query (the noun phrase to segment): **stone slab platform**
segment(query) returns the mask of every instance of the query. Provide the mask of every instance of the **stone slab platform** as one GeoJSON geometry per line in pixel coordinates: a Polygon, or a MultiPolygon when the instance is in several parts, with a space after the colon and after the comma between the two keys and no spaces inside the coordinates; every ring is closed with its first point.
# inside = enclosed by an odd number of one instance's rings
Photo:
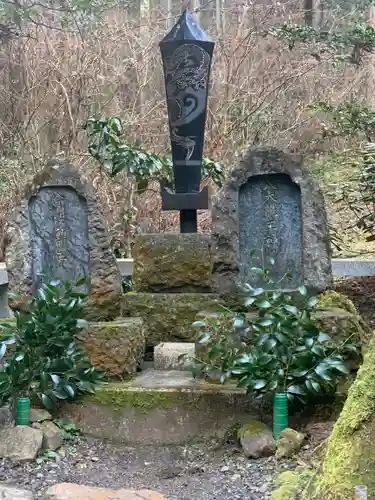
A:
{"type": "Polygon", "coordinates": [[[178,444],[214,438],[223,438],[229,429],[236,423],[247,422],[251,416],[256,414],[245,391],[230,385],[222,386],[195,379],[186,371],[156,371],[151,369],[141,373],[129,382],[117,383],[106,386],[94,395],[85,397],[80,403],[65,404],[63,408],[64,415],[73,420],[84,434],[129,444],[178,444]]]}
{"type": "Polygon", "coordinates": [[[195,357],[195,343],[169,342],[164,342],[157,345],[154,350],[154,366],[155,370],[191,370],[193,358],[195,357]]]}

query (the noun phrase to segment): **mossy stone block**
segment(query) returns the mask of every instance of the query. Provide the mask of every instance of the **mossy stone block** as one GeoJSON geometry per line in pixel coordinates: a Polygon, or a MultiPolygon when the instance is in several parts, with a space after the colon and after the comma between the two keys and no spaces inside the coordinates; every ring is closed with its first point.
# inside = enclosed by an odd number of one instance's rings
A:
{"type": "MultiPolygon", "coordinates": [[[[133,375],[142,364],[145,352],[145,328],[143,320],[137,317],[125,318],[109,322],[89,322],[89,327],[86,332],[82,332],[79,336],[79,342],[84,348],[88,354],[91,362],[95,367],[104,371],[109,377],[121,377],[125,375],[133,375]]],[[[9,318],[1,322],[5,325],[16,325],[14,318],[9,318]]],[[[3,334],[0,328],[0,341],[3,334]]]]}
{"type": "Polygon", "coordinates": [[[133,278],[133,287],[135,291],[140,292],[209,293],[212,289],[211,239],[210,235],[204,234],[153,234],[139,235],[136,239],[133,250],[134,265],[133,278]]]}
{"type": "Polygon", "coordinates": [[[219,310],[221,302],[219,297],[215,294],[180,294],[136,293],[128,293],[123,296],[122,303],[122,317],[133,317],[135,316],[143,318],[146,335],[146,344],[149,346],[155,346],[162,342],[194,342],[197,333],[197,329],[191,325],[196,319],[197,313],[202,310],[219,310]]]}
{"type": "Polygon", "coordinates": [[[89,329],[85,334],[80,336],[82,342],[89,356],[91,363],[97,368],[103,371],[112,377],[120,377],[124,375],[131,375],[136,373],[138,368],[142,363],[144,357],[145,347],[145,334],[143,321],[139,318],[128,318],[110,322],[89,323],[89,329]]]}

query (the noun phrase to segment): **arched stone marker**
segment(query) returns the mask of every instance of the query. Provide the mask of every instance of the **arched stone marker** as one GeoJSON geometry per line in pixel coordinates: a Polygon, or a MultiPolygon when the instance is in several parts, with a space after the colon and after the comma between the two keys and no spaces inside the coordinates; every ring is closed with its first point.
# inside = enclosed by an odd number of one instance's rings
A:
{"type": "Polygon", "coordinates": [[[81,177],[78,171],[70,164],[63,160],[51,160],[43,171],[36,175],[30,184],[26,187],[20,204],[15,208],[6,230],[6,238],[8,242],[5,253],[6,264],[9,278],[9,290],[28,297],[37,290],[41,283],[54,279],[73,283],[83,276],[88,278],[86,289],[90,296],[90,305],[87,315],[93,319],[112,319],[118,315],[120,297],[122,293],[120,271],[110,245],[110,238],[97,205],[92,188],[81,177]]]}
{"type": "Polygon", "coordinates": [[[291,281],[282,282],[282,287],[292,289],[302,284],[317,293],[331,287],[332,281],[329,240],[323,194],[300,162],[280,151],[272,149],[251,150],[238,167],[233,169],[213,203],[212,215],[213,221],[213,275],[216,291],[224,295],[240,292],[242,284],[260,285],[259,278],[250,268],[254,267],[270,267],[269,263],[271,258],[275,259],[272,272],[273,280],[278,281],[287,273],[291,273],[293,277],[291,281]],[[252,257],[249,256],[252,249],[259,249],[258,253],[252,257]]]}

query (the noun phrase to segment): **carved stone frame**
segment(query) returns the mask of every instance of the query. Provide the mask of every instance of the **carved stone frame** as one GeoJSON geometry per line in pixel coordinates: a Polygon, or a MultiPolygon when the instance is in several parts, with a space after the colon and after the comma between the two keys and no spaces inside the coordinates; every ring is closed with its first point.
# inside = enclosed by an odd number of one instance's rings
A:
{"type": "Polygon", "coordinates": [[[302,258],[304,285],[313,292],[320,292],[332,287],[331,255],[324,198],[319,188],[307,170],[303,168],[302,162],[276,149],[259,149],[250,151],[240,163],[237,168],[233,169],[219,192],[213,201],[212,210],[212,236],[213,278],[215,289],[220,294],[229,295],[238,293],[240,289],[239,242],[239,223],[238,204],[240,187],[245,184],[251,177],[269,174],[287,174],[293,182],[299,186],[301,193],[302,227],[302,258]]]}
{"type": "Polygon", "coordinates": [[[79,173],[69,162],[59,159],[48,161],[46,168],[34,177],[32,182],[26,186],[21,201],[14,210],[11,218],[6,228],[6,239],[7,243],[5,255],[9,279],[9,290],[20,294],[25,297],[32,295],[32,261],[29,228],[29,201],[31,197],[36,195],[40,189],[50,186],[67,186],[74,189],[80,197],[86,200],[89,232],[90,277],[90,287],[91,293],[87,316],[91,319],[112,319],[118,316],[119,306],[122,293],[120,271],[110,245],[110,238],[106,228],[104,220],[97,205],[93,190],[90,185],[83,181],[79,173]]]}

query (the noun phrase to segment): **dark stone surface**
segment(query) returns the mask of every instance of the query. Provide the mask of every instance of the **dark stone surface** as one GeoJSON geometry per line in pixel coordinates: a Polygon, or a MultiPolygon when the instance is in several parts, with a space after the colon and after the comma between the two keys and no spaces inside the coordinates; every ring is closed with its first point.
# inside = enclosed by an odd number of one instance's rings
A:
{"type": "Polygon", "coordinates": [[[107,231],[104,220],[98,208],[92,188],[82,178],[77,170],[68,162],[62,159],[48,161],[46,168],[36,175],[25,188],[21,201],[15,208],[5,230],[7,245],[5,251],[5,257],[8,273],[10,291],[18,293],[26,298],[30,296],[39,280],[38,276],[41,271],[56,274],[63,278],[75,279],[77,275],[88,270],[88,280],[90,284],[90,297],[86,318],[94,320],[115,319],[119,314],[122,292],[120,271],[110,245],[110,237],[107,231]]]}
{"type": "MultiPolygon", "coordinates": [[[[223,295],[237,294],[240,290],[241,282],[241,254],[240,247],[241,229],[241,219],[239,197],[240,190],[251,179],[257,176],[276,174],[282,174],[288,176],[299,189],[301,194],[302,239],[302,271],[300,275],[305,285],[314,292],[324,291],[332,286],[332,276],[329,241],[324,200],[322,193],[300,161],[280,151],[272,149],[260,149],[250,151],[240,164],[230,172],[222,188],[213,201],[212,214],[212,238],[213,277],[215,285],[215,291],[223,295]]],[[[260,214],[253,210],[245,218],[250,241],[241,243],[248,248],[259,240],[259,235],[250,235],[250,224],[254,224],[254,232],[260,227],[259,223],[260,214]]],[[[288,222],[288,228],[296,243],[296,217],[287,222],[286,211],[281,218],[284,223],[288,222]]],[[[293,246],[295,263],[291,264],[289,249],[288,254],[289,263],[284,260],[283,269],[287,265],[292,267],[291,271],[298,269],[299,254],[293,246]]],[[[287,231],[280,228],[279,231],[287,231]]]]}
{"type": "MultiPolygon", "coordinates": [[[[70,187],[51,186],[40,189],[38,193],[29,200],[30,239],[32,260],[32,277],[34,293],[39,287],[42,282],[47,282],[53,279],[60,279],[63,283],[68,282],[73,283],[83,276],[89,276],[90,253],[88,227],[88,212],[86,200],[70,187]]],[[[89,291],[89,284],[84,286],[87,292],[89,291]]]]}
{"type": "Polygon", "coordinates": [[[302,262],[302,234],[301,193],[299,187],[291,181],[289,176],[282,174],[272,174],[261,176],[255,176],[249,179],[246,184],[242,185],[239,191],[239,237],[240,259],[240,273],[241,281],[245,283],[251,282],[257,285],[263,285],[259,276],[250,270],[253,266],[262,267],[262,262],[270,262],[270,257],[275,259],[272,275],[274,281],[282,280],[286,273],[292,273],[293,279],[287,283],[290,288],[297,287],[303,281],[302,262]],[[254,256],[250,257],[251,249],[261,249],[254,256]]]}

